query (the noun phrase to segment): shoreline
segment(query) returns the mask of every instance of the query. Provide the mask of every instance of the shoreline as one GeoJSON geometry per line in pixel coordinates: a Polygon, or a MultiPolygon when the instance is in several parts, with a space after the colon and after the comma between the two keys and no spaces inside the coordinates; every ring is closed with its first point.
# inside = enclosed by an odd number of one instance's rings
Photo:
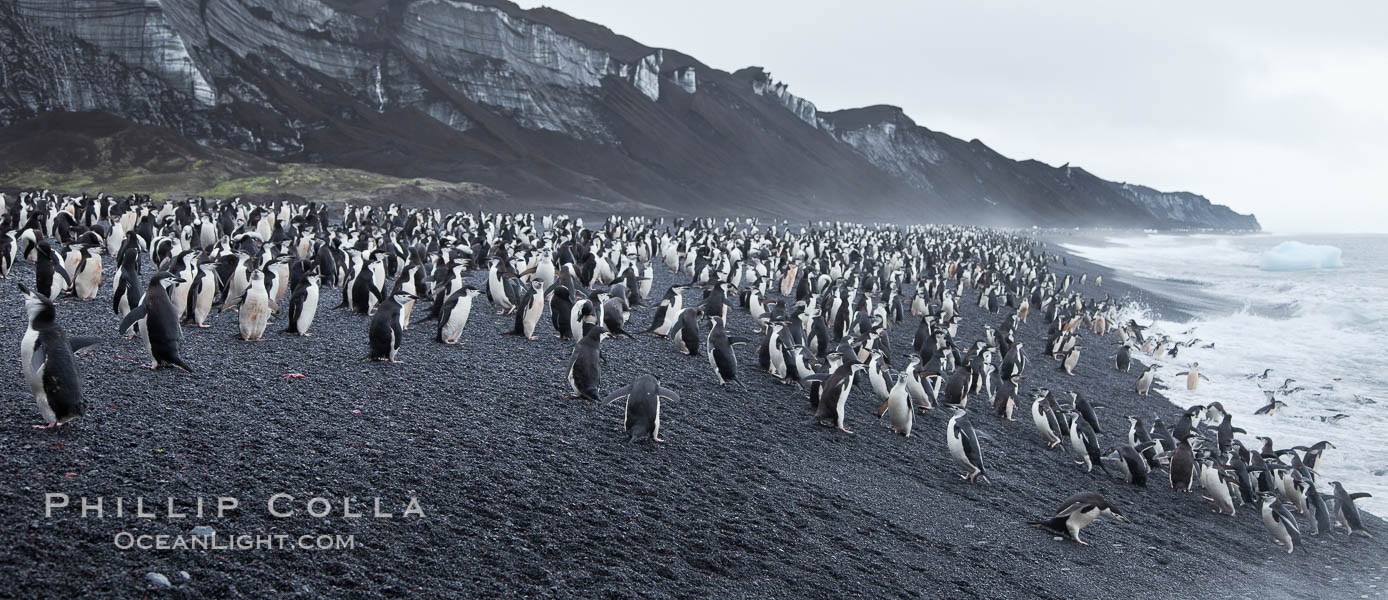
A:
{"type": "MultiPolygon", "coordinates": [[[[1077,240],[1074,249],[1120,268],[1128,264],[1158,278],[1130,277],[1134,284],[1163,291],[1189,289],[1218,297],[1216,303],[1187,303],[1192,320],[1159,320],[1152,331],[1180,340],[1200,339],[1200,347],[1185,347],[1179,357],[1158,358],[1168,374],[1185,370],[1196,360],[1213,381],[1190,393],[1181,386],[1166,393],[1184,405],[1220,400],[1248,434],[1241,436],[1246,446],[1260,443],[1254,436],[1271,435],[1282,446],[1308,446],[1324,439],[1341,446],[1320,475],[1374,495],[1359,506],[1383,515],[1388,455],[1370,441],[1388,418],[1379,395],[1383,386],[1381,362],[1372,354],[1382,326],[1376,317],[1384,284],[1376,261],[1386,237],[1345,235],[1313,237],[1271,234],[1254,238],[1234,236],[1201,236],[1189,239],[1162,235],[1145,238],[1117,237],[1117,250],[1088,250],[1100,245],[1077,240]],[[1342,248],[1349,262],[1342,267],[1283,272],[1260,269],[1260,254],[1291,240],[1342,248]],[[1290,390],[1276,396],[1288,408],[1274,415],[1257,415],[1268,402],[1263,395],[1287,378],[1296,379],[1290,390]],[[1210,252],[1228,252],[1227,256],[1211,257],[1210,270],[1188,261],[1199,261],[1210,252]],[[1200,280],[1188,285],[1171,283],[1179,276],[1200,280]],[[1271,380],[1253,377],[1272,368],[1271,380]],[[1163,274],[1177,274],[1168,280],[1159,277],[1163,274]]],[[[1137,320],[1149,323],[1139,312],[1137,320]]]]}
{"type": "MultiPolygon", "coordinates": [[[[1227,314],[1239,309],[1241,305],[1227,298],[1218,297],[1204,290],[1200,282],[1146,277],[1104,265],[1074,253],[1066,244],[1090,247],[1111,247],[1115,245],[1108,238],[1113,237],[1094,230],[1084,230],[1065,237],[1049,234],[1037,237],[1047,242],[1049,248],[1065,254],[1069,262],[1084,268],[1080,270],[1104,275],[1106,285],[1110,279],[1121,284],[1127,293],[1125,297],[1152,311],[1154,317],[1172,322],[1187,323],[1216,315],[1227,314]]],[[[1140,230],[1129,230],[1122,234],[1136,236],[1149,234],[1140,230]]],[[[1180,235],[1172,232],[1161,232],[1160,235],[1180,235]]],[[[1227,235],[1240,235],[1240,232],[1226,232],[1227,235]]]]}

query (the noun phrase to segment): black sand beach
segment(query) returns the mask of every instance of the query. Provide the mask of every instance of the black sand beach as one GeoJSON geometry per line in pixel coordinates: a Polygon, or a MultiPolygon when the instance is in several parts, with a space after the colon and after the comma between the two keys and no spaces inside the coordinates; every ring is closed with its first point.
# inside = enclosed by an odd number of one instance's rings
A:
{"type": "MultiPolygon", "coordinates": [[[[1275,545],[1251,505],[1232,517],[1217,515],[1199,493],[1176,493],[1157,472],[1145,490],[1075,465],[1065,450],[1046,450],[1021,400],[1016,422],[1005,422],[979,403],[971,413],[993,483],[975,486],[961,481],[945,446],[943,410],[917,419],[913,438],[895,436],[871,414],[878,402],[865,385],[849,397],[847,425],[856,436],[810,425],[806,395],[756,370],[756,346],[739,346],[740,375],[751,390],[718,386],[706,358],[681,355],[664,340],[648,336],[605,342],[604,393],[650,371],[684,398],[663,408],[663,444],[629,445],[621,431],[622,409],[568,398],[562,366],[571,346],[555,338],[545,315],[535,342],[502,335],[512,324],[478,300],[460,346],[436,344],[431,323],[407,332],[398,364],[364,362],[367,318],[336,310],[338,290],[325,290],[310,339],[274,333],[262,344],[234,339],[235,314],[221,314],[210,329],[187,328],[184,355],[197,372],[148,371],[142,342],[119,338],[111,305],[111,259],[97,301],[60,300],[59,321],[71,335],[100,335],[106,340],[78,359],[86,378],[87,416],[55,431],[32,429],[40,420],[18,365],[17,346],[26,325],[15,281],[32,282],[32,265],[22,262],[0,286],[0,344],[17,353],[0,368],[7,402],[0,423],[0,595],[19,597],[119,596],[252,597],[604,597],[1299,598],[1381,598],[1388,565],[1383,521],[1370,518],[1375,539],[1329,534],[1288,555],[1275,545]],[[220,535],[353,535],[356,548],[341,550],[120,550],[113,541],[118,533],[187,535],[196,526],[210,526],[220,535]],[[1130,516],[1132,524],[1101,522],[1083,531],[1091,547],[1060,540],[1025,523],[1048,515],[1063,498],[1085,489],[1100,492],[1130,516]],[[241,507],[222,518],[167,518],[168,496],[185,512],[197,496],[212,504],[217,496],[235,496],[241,507]],[[156,505],[154,520],[110,515],[115,496],[156,505]],[[274,519],[264,505],[274,493],[290,494],[296,517],[274,519]],[[304,515],[305,502],[314,497],[331,498],[334,512],[323,519],[304,515]],[[80,517],[81,496],[105,498],[106,518],[80,517]],[[44,516],[45,493],[67,493],[73,506],[44,516]],[[342,518],[342,497],[354,497],[366,518],[342,518]],[[402,516],[410,497],[418,498],[424,517],[402,516]],[[394,518],[370,518],[372,497],[394,518]],[[170,588],[150,582],[151,571],[168,577],[170,588]]],[[[1131,390],[1136,374],[1116,374],[1105,343],[1093,343],[1072,377],[1040,355],[1044,324],[1036,317],[1019,334],[1031,359],[1024,386],[1078,391],[1111,407],[1099,412],[1105,448],[1126,434],[1126,414],[1172,419],[1181,411],[1158,396],[1139,398],[1131,390]]],[[[1139,295],[1119,274],[1073,259],[1056,272],[1090,272],[1086,295],[1139,295]],[[1103,289],[1091,283],[1103,271],[1103,289]]],[[[974,340],[1002,315],[981,314],[972,291],[965,298],[959,340],[974,340]]],[[[892,329],[893,361],[904,368],[914,322],[892,329]]],[[[734,311],[730,327],[755,340],[750,316],[734,311]]],[[[1142,299],[1169,317],[1181,308],[1150,294],[1142,299]]],[[[676,278],[658,266],[653,301],[676,278]]],[[[644,329],[653,309],[637,309],[631,321],[644,329]]]]}

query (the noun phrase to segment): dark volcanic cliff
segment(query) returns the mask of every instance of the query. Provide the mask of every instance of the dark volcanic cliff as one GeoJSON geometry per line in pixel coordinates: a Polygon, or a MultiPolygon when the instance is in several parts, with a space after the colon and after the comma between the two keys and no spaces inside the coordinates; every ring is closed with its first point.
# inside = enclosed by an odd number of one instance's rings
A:
{"type": "Polygon", "coordinates": [[[478,182],[537,206],[632,212],[660,209],[684,213],[888,217],[907,220],[1010,224],[1257,228],[1256,220],[1189,194],[1171,194],[1105,181],[1083,171],[1009,160],[977,142],[966,143],[915,125],[898,110],[886,106],[824,114],[758,68],[723,73],[674,50],[650,48],[602,27],[547,9],[523,10],[502,0],[14,0],[0,5],[0,30],[9,40],[0,51],[0,125],[10,125],[49,111],[106,111],[144,124],[165,126],[197,141],[279,160],[327,163],[401,176],[478,182]]]}
{"type": "Polygon", "coordinates": [[[1080,168],[1068,166],[1053,167],[1034,160],[1015,161],[1000,154],[975,139],[968,142],[919,126],[895,106],[877,106],[818,114],[822,126],[884,170],[898,176],[934,196],[953,198],[968,205],[997,207],[1017,216],[1019,223],[1096,224],[1129,227],[1143,225],[1161,228],[1200,227],[1255,230],[1260,229],[1255,216],[1238,214],[1227,207],[1213,204],[1202,196],[1184,192],[1165,193],[1144,186],[1106,181],[1080,168]]]}

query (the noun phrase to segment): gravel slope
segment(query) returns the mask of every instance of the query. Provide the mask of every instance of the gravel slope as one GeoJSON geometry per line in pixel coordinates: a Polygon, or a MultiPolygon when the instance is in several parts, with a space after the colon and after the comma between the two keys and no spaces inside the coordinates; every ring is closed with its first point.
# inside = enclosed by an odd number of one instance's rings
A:
{"type": "MultiPolygon", "coordinates": [[[[107,340],[78,359],[86,380],[87,416],[57,431],[31,429],[40,420],[15,359],[0,362],[7,408],[0,413],[0,592],[24,597],[85,595],[286,596],[815,597],[1104,598],[1125,597],[1381,597],[1386,553],[1382,540],[1333,535],[1289,556],[1275,546],[1251,506],[1232,518],[1213,514],[1198,494],[1177,494],[1157,475],[1146,490],[1079,468],[1061,450],[1046,451],[1022,406],[1014,423],[974,410],[992,485],[962,483],[946,450],[941,410],[916,419],[916,437],[902,439],[873,421],[874,400],[865,385],[849,398],[847,423],[856,436],[808,425],[807,396],[756,371],[755,346],[738,347],[741,374],[751,391],[718,386],[706,358],[681,355],[663,340],[647,336],[605,342],[604,393],[649,370],[684,398],[663,408],[663,444],[628,445],[623,438],[621,409],[570,398],[561,366],[571,347],[554,337],[546,314],[535,342],[498,334],[512,326],[479,299],[459,347],[433,343],[432,323],[407,332],[399,364],[365,363],[367,317],[331,310],[341,296],[326,289],[310,339],[274,333],[265,344],[235,340],[235,314],[222,314],[211,329],[186,329],[184,356],[197,372],[143,370],[143,346],[115,335],[109,257],[107,282],[96,302],[59,301],[59,321],[71,335],[102,335],[107,340]],[[184,534],[204,524],[222,534],[353,534],[354,550],[117,550],[116,533],[184,534]],[[1048,515],[1063,498],[1082,490],[1098,491],[1120,506],[1135,523],[1101,522],[1084,531],[1091,548],[1058,541],[1024,523],[1048,515]],[[197,497],[237,496],[242,508],[223,517],[140,519],[109,514],[116,495],[157,504],[172,495],[181,511],[197,497]],[[107,497],[107,518],[81,518],[74,507],[44,517],[45,492],[107,497]],[[343,496],[356,497],[369,515],[372,496],[396,518],[341,518],[343,496]],[[299,516],[272,519],[264,503],[274,493],[292,494],[299,516]],[[303,514],[304,501],[315,496],[333,498],[334,514],[320,520],[303,514]],[[418,497],[425,518],[400,517],[410,496],[418,497]],[[168,576],[172,589],[150,582],[149,571],[168,576]]],[[[1173,420],[1179,411],[1158,397],[1139,400],[1131,390],[1133,375],[1115,374],[1104,349],[1085,351],[1074,378],[1038,355],[1043,324],[1034,318],[1021,335],[1030,356],[1027,385],[1079,391],[1112,407],[1100,412],[1105,447],[1124,434],[1128,413],[1173,420]]],[[[32,266],[20,263],[0,290],[0,343],[15,352],[25,324],[14,280],[32,282],[32,266]]],[[[978,339],[984,323],[1002,320],[968,306],[959,340],[978,339]]],[[[894,357],[903,367],[914,323],[892,330],[894,357]]],[[[1086,294],[1126,294],[1119,274],[1107,273],[1103,290],[1087,287],[1086,294]]],[[[751,337],[750,317],[734,312],[732,331],[751,337]]],[[[644,330],[653,310],[641,307],[631,319],[644,330]]],[[[673,279],[660,271],[651,296],[657,297],[673,279]]],[[[1370,529],[1385,534],[1382,521],[1371,517],[1370,529]]]]}

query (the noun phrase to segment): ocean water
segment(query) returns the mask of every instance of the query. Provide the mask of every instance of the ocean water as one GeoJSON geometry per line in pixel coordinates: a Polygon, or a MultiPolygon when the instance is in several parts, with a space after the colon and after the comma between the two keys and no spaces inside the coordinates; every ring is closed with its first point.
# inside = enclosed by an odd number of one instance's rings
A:
{"type": "MultiPolygon", "coordinates": [[[[1156,320],[1153,329],[1180,341],[1199,337],[1200,342],[1174,358],[1160,357],[1168,397],[1181,407],[1218,401],[1234,416],[1234,425],[1246,429],[1245,445],[1260,446],[1255,436],[1271,436],[1279,449],[1329,440],[1336,448],[1327,452],[1320,471],[1326,481],[1340,481],[1352,492],[1369,492],[1374,496],[1357,502],[1377,515],[1388,514],[1388,295],[1388,235],[1158,235],[1112,236],[1100,242],[1061,244],[1071,252],[1127,275],[1125,281],[1188,306],[1195,319],[1184,322],[1156,320]],[[1265,270],[1285,267],[1286,260],[1266,260],[1300,247],[1286,242],[1338,248],[1339,261],[1311,257],[1299,262],[1302,266],[1341,264],[1337,269],[1319,267],[1288,271],[1265,270]],[[1290,376],[1304,390],[1280,398],[1289,405],[1272,416],[1253,415],[1266,401],[1260,388],[1277,388],[1290,376]],[[1209,379],[1192,392],[1185,389],[1184,378],[1173,376],[1194,362],[1209,379]],[[1266,381],[1247,377],[1268,368],[1274,369],[1266,381]],[[1200,348],[1214,342],[1214,349],[1200,348]]],[[[1134,318],[1143,325],[1155,321],[1148,306],[1129,305],[1123,318],[1134,318]]]]}

